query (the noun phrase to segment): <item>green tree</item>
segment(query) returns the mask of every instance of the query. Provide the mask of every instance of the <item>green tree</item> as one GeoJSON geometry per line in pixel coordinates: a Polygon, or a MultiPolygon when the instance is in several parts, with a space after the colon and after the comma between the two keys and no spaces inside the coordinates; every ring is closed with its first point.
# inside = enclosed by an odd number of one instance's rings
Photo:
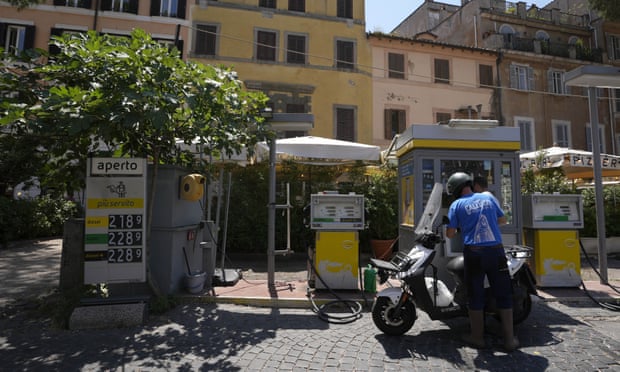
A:
{"type": "Polygon", "coordinates": [[[592,8],[599,11],[603,16],[607,20],[612,21],[616,21],[620,20],[620,2],[616,0],[588,0],[592,8]]]}
{"type": "MultiPolygon", "coordinates": [[[[146,157],[153,162],[153,180],[157,177],[157,164],[189,164],[193,156],[178,149],[177,140],[189,143],[196,140],[203,143],[206,156],[238,152],[244,146],[251,149],[255,143],[273,135],[264,124],[259,112],[265,107],[267,98],[264,94],[243,91],[241,83],[233,71],[180,60],[178,51],[156,42],[144,30],[135,29],[129,38],[98,34],[92,31],[77,35],[65,35],[53,38],[52,44],[58,47],[60,53],[51,57],[49,63],[21,72],[10,65],[3,68],[4,74],[0,85],[6,93],[15,88],[15,81],[24,80],[28,74],[34,74],[31,95],[1,102],[0,124],[8,125],[12,136],[31,136],[44,140],[42,147],[51,164],[47,170],[55,173],[65,180],[78,179],[83,187],[85,164],[88,154],[146,157]]],[[[151,221],[152,199],[156,188],[151,187],[147,221],[151,221]]]]}

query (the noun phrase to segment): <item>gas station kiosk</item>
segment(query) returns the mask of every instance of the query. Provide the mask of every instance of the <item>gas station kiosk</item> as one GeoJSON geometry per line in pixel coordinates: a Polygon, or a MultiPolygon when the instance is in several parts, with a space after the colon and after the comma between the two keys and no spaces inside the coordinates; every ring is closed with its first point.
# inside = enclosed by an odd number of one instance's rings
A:
{"type": "Polygon", "coordinates": [[[315,289],[337,289],[354,290],[358,289],[359,256],[359,230],[365,229],[364,216],[364,196],[352,193],[348,194],[339,194],[335,192],[325,192],[311,195],[310,213],[311,229],[315,230],[315,246],[313,262],[315,272],[318,276],[315,280],[315,289]]]}
{"type": "Polygon", "coordinates": [[[534,248],[533,262],[530,266],[533,270],[538,286],[543,287],[577,287],[581,284],[580,249],[578,231],[584,224],[582,195],[562,194],[536,194],[523,196],[523,211],[524,243],[534,248]]]}
{"type": "MultiPolygon", "coordinates": [[[[408,250],[413,246],[415,235],[415,224],[420,218],[435,183],[440,183],[444,185],[442,205],[436,225],[440,223],[442,216],[446,216],[453,197],[446,194],[445,186],[448,179],[454,172],[464,172],[473,177],[481,176],[488,180],[489,191],[497,198],[506,215],[508,223],[500,227],[504,244],[521,244],[521,236],[522,230],[520,218],[521,212],[520,170],[519,152],[520,148],[520,129],[515,127],[498,126],[498,122],[493,120],[467,120],[453,119],[447,124],[412,125],[396,138],[394,147],[398,161],[399,199],[399,250],[408,250]]],[[[452,258],[463,253],[462,237],[457,236],[451,239],[447,239],[437,251],[434,261],[438,269],[438,277],[445,283],[453,284],[453,280],[444,268],[446,263],[452,258]]]]}

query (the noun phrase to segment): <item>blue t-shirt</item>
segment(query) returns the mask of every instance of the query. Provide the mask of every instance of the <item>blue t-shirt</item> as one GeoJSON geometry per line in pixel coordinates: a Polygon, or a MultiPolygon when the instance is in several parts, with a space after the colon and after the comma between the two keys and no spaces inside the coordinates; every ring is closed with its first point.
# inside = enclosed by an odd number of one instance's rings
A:
{"type": "Polygon", "coordinates": [[[494,197],[490,195],[481,193],[474,193],[462,196],[451,204],[448,213],[449,223],[447,226],[453,228],[460,228],[463,239],[463,244],[467,245],[486,246],[491,246],[503,243],[501,233],[497,222],[498,218],[503,217],[504,213],[494,197]]]}

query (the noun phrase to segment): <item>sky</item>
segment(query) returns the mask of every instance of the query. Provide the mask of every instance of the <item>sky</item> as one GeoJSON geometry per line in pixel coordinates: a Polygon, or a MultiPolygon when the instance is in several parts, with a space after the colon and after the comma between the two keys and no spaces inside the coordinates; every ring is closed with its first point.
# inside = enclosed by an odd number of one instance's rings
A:
{"type": "MultiPolygon", "coordinates": [[[[425,0],[365,0],[366,26],[366,31],[371,32],[378,31],[388,33],[393,30],[396,26],[422,4],[425,0]]],[[[540,7],[546,6],[551,0],[524,0],[529,5],[534,4],[540,7]]],[[[455,5],[460,5],[462,0],[434,0],[437,2],[455,5]]],[[[520,0],[513,0],[514,3],[520,0]]]]}

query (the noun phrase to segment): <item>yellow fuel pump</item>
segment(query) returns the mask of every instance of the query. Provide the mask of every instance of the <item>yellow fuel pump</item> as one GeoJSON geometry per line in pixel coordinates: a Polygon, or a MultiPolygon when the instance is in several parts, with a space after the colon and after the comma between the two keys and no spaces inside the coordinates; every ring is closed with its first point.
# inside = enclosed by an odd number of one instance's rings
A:
{"type": "Polygon", "coordinates": [[[359,235],[358,230],[364,229],[364,196],[357,194],[339,194],[335,192],[325,192],[311,195],[311,203],[310,207],[311,229],[315,230],[315,247],[313,265],[318,278],[315,279],[315,288],[320,289],[328,288],[333,289],[358,289],[359,255],[359,235]]]}

